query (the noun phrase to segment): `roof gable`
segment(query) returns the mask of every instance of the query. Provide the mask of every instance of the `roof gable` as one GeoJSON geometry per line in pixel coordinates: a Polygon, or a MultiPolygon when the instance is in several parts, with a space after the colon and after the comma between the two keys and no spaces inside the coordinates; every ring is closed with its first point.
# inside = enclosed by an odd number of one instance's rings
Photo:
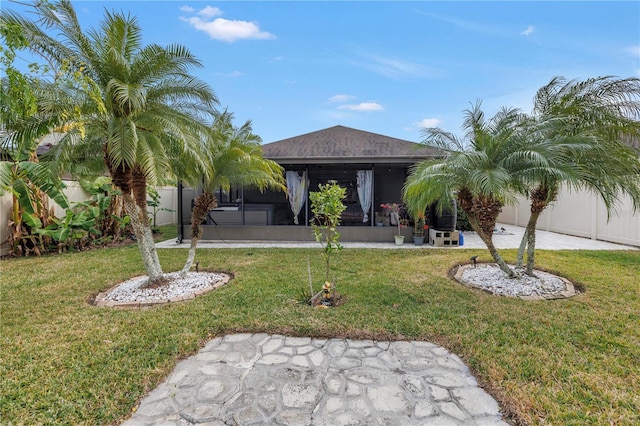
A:
{"type": "Polygon", "coordinates": [[[333,127],[270,143],[263,145],[263,157],[283,163],[344,162],[350,163],[413,162],[439,155],[438,151],[417,143],[338,125],[333,127]]]}

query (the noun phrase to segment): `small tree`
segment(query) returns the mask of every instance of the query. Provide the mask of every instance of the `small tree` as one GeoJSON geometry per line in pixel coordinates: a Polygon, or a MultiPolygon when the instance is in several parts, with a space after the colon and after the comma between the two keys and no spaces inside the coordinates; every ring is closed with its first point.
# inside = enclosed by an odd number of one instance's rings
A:
{"type": "Polygon", "coordinates": [[[186,262],[182,270],[182,274],[186,274],[192,267],[195,257],[197,244],[203,233],[202,224],[210,210],[218,206],[218,201],[213,192],[217,187],[229,192],[232,185],[240,185],[258,189],[262,191],[268,188],[285,191],[282,167],[272,160],[266,159],[262,156],[261,138],[253,132],[251,121],[247,121],[239,127],[233,125],[233,113],[225,111],[216,115],[213,125],[203,143],[203,150],[201,161],[202,169],[194,168],[181,170],[180,177],[192,184],[202,184],[203,193],[195,198],[191,220],[191,237],[190,248],[186,262]]]}
{"type": "Polygon", "coordinates": [[[326,261],[325,278],[325,282],[329,282],[330,264],[331,256],[334,252],[339,251],[343,248],[340,242],[340,234],[337,229],[340,219],[342,213],[346,208],[343,201],[346,195],[346,189],[340,186],[334,181],[330,181],[325,185],[319,184],[319,191],[309,193],[309,197],[311,204],[311,209],[314,216],[310,221],[316,241],[323,245],[323,255],[326,261]]]}

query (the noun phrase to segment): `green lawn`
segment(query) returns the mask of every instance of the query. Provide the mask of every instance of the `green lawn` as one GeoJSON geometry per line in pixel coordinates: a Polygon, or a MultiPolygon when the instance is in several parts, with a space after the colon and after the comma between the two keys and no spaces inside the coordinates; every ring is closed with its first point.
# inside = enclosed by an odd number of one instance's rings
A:
{"type": "MultiPolygon", "coordinates": [[[[141,310],[122,310],[94,307],[86,302],[101,291],[144,272],[136,246],[36,258],[3,260],[0,264],[1,362],[0,414],[2,424],[116,424],[128,417],[142,396],[165,378],[180,359],[193,354],[207,341],[218,334],[238,332],[263,332],[305,336],[427,340],[437,342],[464,358],[485,388],[496,398],[515,424],[640,424],[640,252],[539,251],[539,265],[583,285],[585,293],[569,300],[530,302],[498,297],[463,287],[447,278],[447,269],[475,254],[488,261],[485,250],[366,250],[346,249],[335,258],[334,269],[339,291],[347,297],[344,304],[334,309],[319,310],[295,303],[299,290],[307,285],[307,257],[311,260],[317,290],[321,284],[323,267],[319,249],[249,249],[199,250],[197,258],[201,267],[234,272],[235,278],[229,285],[191,301],[141,310]]],[[[180,269],[187,250],[159,250],[166,271],[180,269]]],[[[515,251],[504,251],[508,260],[514,261],[515,251]]]]}

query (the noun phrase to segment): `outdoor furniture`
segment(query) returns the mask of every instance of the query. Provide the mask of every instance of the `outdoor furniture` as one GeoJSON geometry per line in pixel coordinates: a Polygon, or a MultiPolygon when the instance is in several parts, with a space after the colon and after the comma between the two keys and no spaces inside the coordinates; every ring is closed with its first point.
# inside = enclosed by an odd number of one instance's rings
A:
{"type": "MultiPolygon", "coordinates": [[[[276,215],[276,204],[252,204],[248,203],[244,205],[244,225],[249,226],[260,226],[275,225],[276,215]]],[[[241,206],[221,206],[209,211],[207,218],[207,224],[221,226],[243,226],[243,214],[241,206]]]]}
{"type": "Polygon", "coordinates": [[[364,223],[363,220],[364,214],[360,205],[358,204],[353,204],[348,206],[343,212],[340,219],[341,225],[360,225],[364,223]]]}

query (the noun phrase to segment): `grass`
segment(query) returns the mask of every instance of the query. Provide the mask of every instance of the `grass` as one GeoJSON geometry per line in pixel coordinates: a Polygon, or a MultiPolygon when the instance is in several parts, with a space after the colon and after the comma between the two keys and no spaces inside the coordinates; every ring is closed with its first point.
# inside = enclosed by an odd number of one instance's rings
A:
{"type": "MultiPolygon", "coordinates": [[[[236,275],[229,285],[191,301],[141,310],[122,310],[94,307],[86,301],[101,291],[144,271],[136,246],[131,246],[36,258],[3,260],[0,264],[1,361],[0,410],[3,424],[117,424],[128,417],[142,396],[160,383],[170,372],[178,360],[191,355],[215,335],[243,331],[305,336],[427,340],[438,343],[461,356],[473,370],[482,385],[498,399],[514,424],[639,424],[640,413],[640,252],[539,251],[539,265],[579,283],[587,291],[569,300],[530,302],[499,297],[463,287],[447,278],[448,268],[476,254],[488,261],[485,250],[345,250],[333,260],[338,289],[347,299],[336,309],[316,310],[295,302],[301,288],[307,287],[307,261],[309,257],[318,291],[324,274],[320,249],[252,249],[198,250],[199,267],[231,271],[236,275]]],[[[186,256],[186,250],[159,250],[165,271],[179,270],[186,256]]],[[[514,261],[515,251],[505,251],[506,259],[514,261]]]]}

